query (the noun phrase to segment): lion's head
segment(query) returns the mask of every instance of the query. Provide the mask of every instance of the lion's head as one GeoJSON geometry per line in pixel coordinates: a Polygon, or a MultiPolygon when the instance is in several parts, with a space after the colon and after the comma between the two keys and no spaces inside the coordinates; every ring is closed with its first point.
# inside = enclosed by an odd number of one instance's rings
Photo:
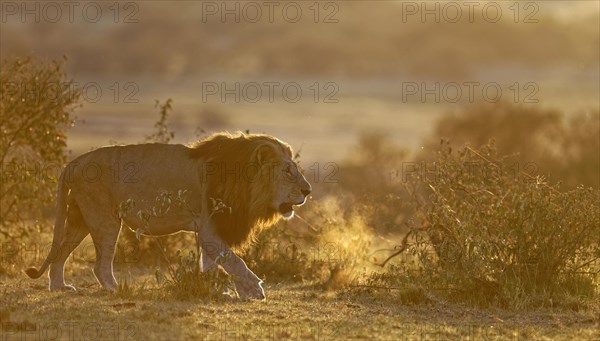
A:
{"type": "Polygon", "coordinates": [[[289,145],[272,136],[259,134],[244,134],[234,135],[227,133],[220,133],[199,141],[192,146],[192,157],[202,159],[199,177],[208,185],[207,193],[209,197],[221,201],[228,207],[212,214],[211,218],[220,237],[231,246],[244,246],[244,242],[248,240],[261,228],[271,225],[281,218],[291,218],[294,214],[294,206],[303,205],[312,188],[294,161],[292,149],[289,145]]]}

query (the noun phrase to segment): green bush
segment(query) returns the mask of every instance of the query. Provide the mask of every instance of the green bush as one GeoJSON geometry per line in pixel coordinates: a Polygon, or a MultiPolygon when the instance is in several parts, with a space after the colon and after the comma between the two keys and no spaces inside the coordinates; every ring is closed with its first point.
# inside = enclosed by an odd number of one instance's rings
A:
{"type": "Polygon", "coordinates": [[[2,92],[0,99],[0,159],[2,167],[0,202],[0,232],[6,236],[10,235],[8,228],[37,216],[42,206],[53,202],[57,177],[66,159],[65,153],[66,141],[65,131],[73,122],[70,116],[77,103],[80,92],[66,77],[64,70],[64,61],[42,62],[30,58],[3,60],[0,72],[0,84],[2,92]]]}

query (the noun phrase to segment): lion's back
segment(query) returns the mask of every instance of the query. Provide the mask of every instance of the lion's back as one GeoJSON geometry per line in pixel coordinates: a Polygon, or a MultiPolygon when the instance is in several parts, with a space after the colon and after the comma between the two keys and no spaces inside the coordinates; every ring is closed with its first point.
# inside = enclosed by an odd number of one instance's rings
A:
{"type": "Polygon", "coordinates": [[[65,167],[62,177],[68,184],[74,195],[87,196],[96,195],[105,197],[110,196],[114,200],[141,199],[148,200],[153,198],[162,190],[193,189],[198,186],[197,166],[198,160],[191,158],[188,147],[181,145],[159,144],[149,144],[127,145],[102,147],[84,154],[76,158],[65,167]]]}

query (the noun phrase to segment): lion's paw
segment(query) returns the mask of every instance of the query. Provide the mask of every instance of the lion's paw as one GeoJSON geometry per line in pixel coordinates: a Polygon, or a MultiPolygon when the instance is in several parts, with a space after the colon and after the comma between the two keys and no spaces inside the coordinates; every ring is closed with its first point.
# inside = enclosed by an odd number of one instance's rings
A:
{"type": "Polygon", "coordinates": [[[266,298],[264,290],[261,285],[262,281],[254,282],[256,281],[251,281],[245,280],[247,281],[235,281],[236,289],[240,298],[245,299],[252,299],[265,300],[266,298]]]}

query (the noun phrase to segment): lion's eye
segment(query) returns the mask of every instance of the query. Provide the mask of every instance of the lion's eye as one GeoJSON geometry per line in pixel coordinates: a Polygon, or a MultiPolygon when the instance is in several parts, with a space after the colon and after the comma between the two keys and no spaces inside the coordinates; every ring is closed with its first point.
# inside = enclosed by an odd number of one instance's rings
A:
{"type": "Polygon", "coordinates": [[[286,175],[290,176],[294,176],[294,174],[291,166],[288,166],[285,171],[286,173],[286,175]]]}

